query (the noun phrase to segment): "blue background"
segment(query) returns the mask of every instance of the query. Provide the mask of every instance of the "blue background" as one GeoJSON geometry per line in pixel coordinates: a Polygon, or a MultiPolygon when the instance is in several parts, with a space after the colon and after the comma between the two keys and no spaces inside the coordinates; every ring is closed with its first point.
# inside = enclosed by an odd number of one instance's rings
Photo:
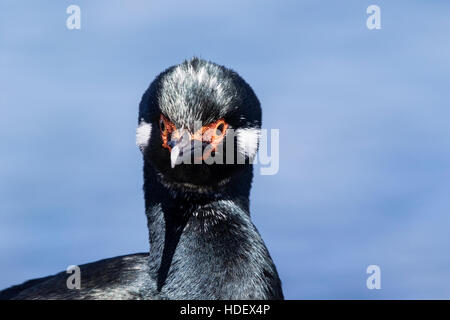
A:
{"type": "Polygon", "coordinates": [[[449,3],[444,1],[283,1],[74,1],[1,1],[0,10],[0,288],[64,270],[68,265],[85,263],[103,258],[148,250],[147,232],[142,191],[141,155],[135,144],[138,104],[145,89],[160,71],[195,55],[236,69],[252,86],[263,104],[263,127],[280,129],[280,171],[274,176],[256,175],[251,197],[252,216],[276,263],[283,282],[286,299],[311,299],[450,298],[450,112],[449,108],[450,48],[449,3]],[[381,6],[382,30],[368,30],[366,9],[371,3],[381,6]],[[71,3],[81,6],[81,30],[67,30],[66,9],[71,3]],[[368,290],[366,269],[371,263],[381,267],[381,290],[368,290]]]}

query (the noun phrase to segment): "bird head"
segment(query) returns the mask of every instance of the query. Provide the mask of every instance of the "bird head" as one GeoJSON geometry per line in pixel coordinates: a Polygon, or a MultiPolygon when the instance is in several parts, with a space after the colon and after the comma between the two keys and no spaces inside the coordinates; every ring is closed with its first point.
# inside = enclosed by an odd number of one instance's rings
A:
{"type": "Polygon", "coordinates": [[[205,188],[224,184],[233,176],[237,174],[250,164],[255,156],[258,148],[261,123],[261,110],[259,101],[250,86],[235,72],[217,64],[196,58],[169,68],[158,75],[144,94],[140,104],[137,143],[144,156],[144,161],[150,163],[165,183],[177,187],[205,188]]]}

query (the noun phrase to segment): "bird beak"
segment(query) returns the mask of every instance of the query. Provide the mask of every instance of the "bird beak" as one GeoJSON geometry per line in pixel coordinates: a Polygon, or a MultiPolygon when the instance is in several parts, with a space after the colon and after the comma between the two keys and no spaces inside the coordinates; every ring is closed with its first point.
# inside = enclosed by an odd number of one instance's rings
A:
{"type": "Polygon", "coordinates": [[[183,128],[178,129],[161,115],[161,119],[166,125],[166,129],[161,131],[161,135],[163,142],[162,146],[170,151],[170,160],[172,168],[181,163],[191,164],[193,159],[195,164],[201,164],[203,159],[204,160],[208,159],[214,153],[215,154],[216,149],[223,140],[228,126],[228,124],[222,119],[208,125],[200,127],[194,134],[190,133],[187,129],[183,128]]]}
{"type": "Polygon", "coordinates": [[[170,159],[172,168],[182,163],[190,163],[193,154],[195,158],[202,158],[203,144],[201,140],[195,138],[185,129],[179,129],[173,137],[167,144],[170,148],[170,159]]]}
{"type": "Polygon", "coordinates": [[[181,150],[181,146],[177,145],[176,145],[172,148],[170,156],[171,165],[171,168],[174,168],[177,163],[180,157],[181,150]]]}

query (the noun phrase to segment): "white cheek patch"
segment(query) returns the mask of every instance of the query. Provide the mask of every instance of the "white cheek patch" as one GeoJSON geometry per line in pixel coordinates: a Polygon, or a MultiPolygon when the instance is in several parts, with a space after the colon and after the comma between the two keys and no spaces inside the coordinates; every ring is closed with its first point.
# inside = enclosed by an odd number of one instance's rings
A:
{"type": "Polygon", "coordinates": [[[257,152],[260,134],[260,129],[256,128],[247,128],[243,129],[236,129],[238,151],[242,154],[246,156],[250,159],[253,159],[257,152]]]}
{"type": "Polygon", "coordinates": [[[142,151],[147,147],[151,135],[152,125],[144,121],[141,121],[136,131],[136,144],[140,149],[142,151]]]}

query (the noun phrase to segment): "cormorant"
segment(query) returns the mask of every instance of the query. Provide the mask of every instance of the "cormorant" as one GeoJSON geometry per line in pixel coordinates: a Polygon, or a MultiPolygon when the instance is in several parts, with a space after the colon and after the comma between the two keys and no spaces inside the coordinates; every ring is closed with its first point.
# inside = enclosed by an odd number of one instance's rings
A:
{"type": "Polygon", "coordinates": [[[159,74],[144,94],[140,103],[136,139],[143,156],[144,186],[145,203],[149,232],[150,252],[128,255],[98,261],[80,266],[81,289],[69,289],[66,282],[69,276],[65,271],[52,276],[31,280],[0,292],[0,299],[283,299],[281,283],[274,264],[262,239],[250,218],[249,207],[249,196],[253,174],[252,160],[257,152],[261,122],[261,110],[259,101],[250,86],[235,72],[217,64],[194,57],[159,74]]]}

